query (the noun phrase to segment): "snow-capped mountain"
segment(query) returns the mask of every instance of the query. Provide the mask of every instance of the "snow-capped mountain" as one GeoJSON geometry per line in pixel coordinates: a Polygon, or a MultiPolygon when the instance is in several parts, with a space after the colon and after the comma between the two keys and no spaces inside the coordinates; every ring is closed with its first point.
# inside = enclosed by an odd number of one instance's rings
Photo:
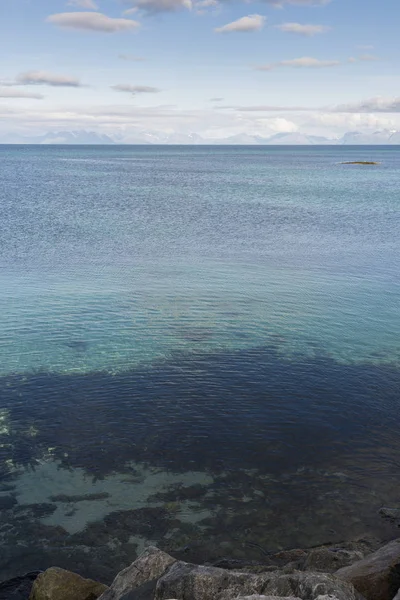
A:
{"type": "Polygon", "coordinates": [[[72,131],[50,132],[40,136],[25,136],[9,135],[0,139],[0,143],[54,145],[110,145],[114,144],[133,145],[244,145],[400,145],[400,132],[389,130],[382,130],[370,132],[364,132],[354,131],[345,133],[341,138],[330,138],[297,132],[279,133],[268,137],[264,137],[243,133],[223,138],[205,138],[195,132],[186,134],[176,133],[168,133],[140,130],[124,134],[108,135],[89,131],[82,130],[78,131],[72,131]]]}

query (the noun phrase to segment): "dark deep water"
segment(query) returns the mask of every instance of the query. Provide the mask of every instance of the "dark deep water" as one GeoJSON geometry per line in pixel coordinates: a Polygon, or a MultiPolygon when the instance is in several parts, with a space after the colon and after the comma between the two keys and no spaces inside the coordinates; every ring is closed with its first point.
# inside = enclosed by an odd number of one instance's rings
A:
{"type": "Polygon", "coordinates": [[[380,520],[380,506],[399,506],[400,446],[398,431],[400,377],[399,194],[400,150],[396,148],[336,148],[16,147],[1,147],[0,286],[0,579],[55,564],[107,582],[150,541],[189,561],[209,561],[223,557],[261,559],[265,552],[371,535],[384,538],[397,535],[394,527],[380,520]],[[379,168],[343,167],[341,160],[380,160],[379,168]]]}

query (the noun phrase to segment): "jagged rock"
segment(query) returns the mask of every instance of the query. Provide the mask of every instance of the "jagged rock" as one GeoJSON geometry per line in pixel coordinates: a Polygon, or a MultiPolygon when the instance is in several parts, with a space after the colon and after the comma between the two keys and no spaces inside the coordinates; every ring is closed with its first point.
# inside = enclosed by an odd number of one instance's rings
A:
{"type": "Polygon", "coordinates": [[[326,596],[331,600],[364,600],[361,594],[358,593],[351,584],[344,584],[334,576],[329,574],[306,572],[297,572],[290,575],[273,574],[263,593],[280,596],[297,596],[303,600],[317,600],[321,596],[326,596]]]}
{"type": "Polygon", "coordinates": [[[146,600],[146,594],[154,592],[156,582],[164,573],[169,566],[176,562],[174,558],[155,547],[149,546],[132,564],[117,575],[109,589],[100,597],[100,600],[131,600],[141,599],[146,600]],[[151,587],[153,592],[148,592],[151,587]],[[142,597],[138,594],[142,594],[142,597]]]}
{"type": "Polygon", "coordinates": [[[95,600],[108,588],[103,584],[94,581],[90,579],[85,579],[75,573],[56,567],[52,567],[43,572],[35,579],[30,596],[30,600],[95,600]]]}
{"type": "Polygon", "coordinates": [[[392,600],[400,587],[400,538],[391,542],[372,554],[360,561],[350,566],[338,570],[335,575],[345,581],[352,583],[357,590],[364,595],[367,600],[392,600]]]}
{"type": "Polygon", "coordinates": [[[262,591],[268,575],[258,575],[235,571],[180,562],[176,562],[158,582],[154,600],[166,600],[174,596],[182,600],[215,600],[223,589],[230,593],[227,598],[236,596],[253,594],[262,591]]]}
{"type": "Polygon", "coordinates": [[[332,573],[343,567],[350,565],[364,558],[364,556],[361,552],[348,550],[340,548],[318,548],[310,551],[304,563],[303,569],[306,571],[315,571],[319,572],[332,573]]]}
{"type": "Polygon", "coordinates": [[[231,600],[240,596],[259,594],[282,597],[298,597],[302,600],[316,600],[319,596],[330,595],[337,600],[362,600],[362,596],[349,584],[331,575],[318,573],[298,572],[288,575],[283,575],[279,572],[255,574],[235,571],[227,571],[219,568],[194,565],[182,562],[175,562],[159,580],[157,584],[154,600],[165,600],[174,597],[184,600],[231,600]]]}

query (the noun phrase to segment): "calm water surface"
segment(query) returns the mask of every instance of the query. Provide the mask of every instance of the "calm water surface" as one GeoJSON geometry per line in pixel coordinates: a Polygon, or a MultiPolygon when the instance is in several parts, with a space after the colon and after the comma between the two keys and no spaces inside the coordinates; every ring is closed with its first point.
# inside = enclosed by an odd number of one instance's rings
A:
{"type": "Polygon", "coordinates": [[[376,514],[381,505],[397,506],[400,471],[399,407],[400,403],[400,193],[400,148],[392,147],[56,147],[0,146],[0,579],[55,564],[107,581],[150,542],[188,560],[213,560],[223,557],[261,559],[268,551],[353,538],[366,534],[387,537],[397,533],[376,514]],[[348,160],[379,160],[376,167],[341,165],[348,160]]]}

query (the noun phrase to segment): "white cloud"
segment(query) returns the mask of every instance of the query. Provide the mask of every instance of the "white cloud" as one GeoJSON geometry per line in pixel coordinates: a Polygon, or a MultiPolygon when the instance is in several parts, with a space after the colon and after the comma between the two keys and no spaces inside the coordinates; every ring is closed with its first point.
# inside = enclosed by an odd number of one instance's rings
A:
{"type": "Polygon", "coordinates": [[[154,87],[148,86],[135,85],[125,84],[118,84],[110,87],[113,89],[122,92],[129,93],[133,95],[145,93],[157,93],[161,91],[160,89],[154,87]]]}
{"type": "Polygon", "coordinates": [[[287,22],[275,27],[286,33],[294,33],[299,35],[310,36],[327,32],[330,28],[326,26],[322,25],[301,24],[293,22],[287,22]]]}
{"type": "Polygon", "coordinates": [[[113,18],[97,12],[69,12],[67,13],[60,13],[49,16],[46,20],[48,22],[64,28],[79,30],[86,30],[98,32],[115,33],[115,32],[136,30],[141,25],[136,21],[123,18],[113,18]]]}
{"type": "Polygon", "coordinates": [[[142,62],[146,60],[144,57],[137,56],[129,54],[120,54],[119,53],[118,58],[125,61],[140,62],[142,62]]]}
{"type": "Polygon", "coordinates": [[[0,87],[0,98],[23,98],[38,99],[42,99],[43,95],[35,93],[27,92],[23,90],[21,90],[9,88],[1,89],[0,87]]]}
{"type": "Polygon", "coordinates": [[[224,100],[224,98],[220,97],[214,97],[209,99],[210,102],[220,102],[224,100]]]}
{"type": "Polygon", "coordinates": [[[99,8],[98,7],[94,0],[69,0],[67,4],[67,5],[72,6],[74,6],[91,10],[95,10],[99,8]]]}
{"type": "Polygon", "coordinates": [[[131,15],[136,13],[140,10],[139,9],[138,7],[134,7],[129,9],[128,9],[123,12],[124,15],[131,15]]]}
{"type": "Polygon", "coordinates": [[[341,64],[340,61],[334,60],[327,61],[309,57],[296,58],[296,59],[280,61],[276,63],[271,63],[264,65],[260,65],[255,67],[256,70],[265,71],[270,71],[274,69],[282,67],[301,68],[325,68],[337,66],[341,64]]]}
{"type": "Polygon", "coordinates": [[[244,32],[258,31],[262,29],[266,21],[266,17],[258,14],[249,15],[227,24],[214,30],[217,33],[244,32]]]}
{"type": "Polygon", "coordinates": [[[47,85],[55,87],[81,87],[82,85],[78,79],[68,76],[54,74],[43,71],[31,71],[20,74],[16,77],[16,85],[47,85]]]}
{"type": "Polygon", "coordinates": [[[173,12],[183,9],[192,10],[192,0],[136,0],[134,5],[138,8],[148,13],[173,12]]]}

